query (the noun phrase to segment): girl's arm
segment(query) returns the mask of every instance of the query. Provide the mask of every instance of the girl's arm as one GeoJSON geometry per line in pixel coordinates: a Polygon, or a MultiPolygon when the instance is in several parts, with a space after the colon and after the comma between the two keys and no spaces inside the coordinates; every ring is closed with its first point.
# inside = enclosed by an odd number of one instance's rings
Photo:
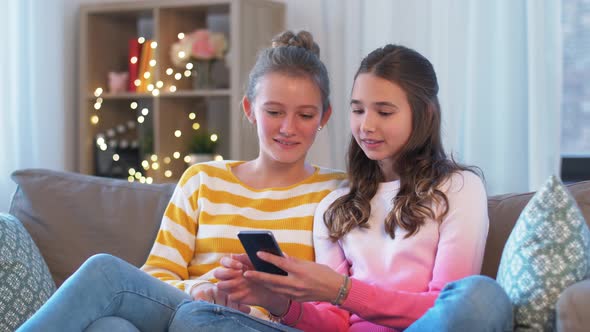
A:
{"type": "MultiPolygon", "coordinates": [[[[282,320],[284,324],[295,327],[304,331],[348,331],[350,325],[349,320],[350,316],[350,312],[342,309],[337,306],[333,305],[329,302],[293,302],[286,313],[282,320]]],[[[348,268],[347,263],[345,268],[348,268]]],[[[333,296],[334,300],[337,297],[333,296]]]]}
{"type": "Polygon", "coordinates": [[[195,253],[195,241],[198,225],[196,218],[197,207],[193,205],[186,191],[193,192],[192,188],[186,188],[186,173],[178,184],[166,209],[156,238],[146,262],[140,269],[145,272],[167,283],[184,291],[189,294],[194,287],[200,284],[209,283],[206,278],[189,280],[188,266],[195,253]]]}
{"type": "MultiPolygon", "coordinates": [[[[372,323],[399,328],[405,328],[419,318],[432,307],[442,288],[448,283],[480,272],[488,229],[487,198],[482,181],[472,172],[463,172],[453,175],[445,190],[449,203],[449,210],[439,229],[438,246],[433,268],[431,281],[423,292],[409,292],[371,284],[352,278],[352,286],[349,294],[341,307],[372,323]]],[[[314,241],[317,262],[330,265],[334,262],[342,262],[343,256],[327,239],[327,230],[322,223],[314,224],[314,241]]]]}
{"type": "MultiPolygon", "coordinates": [[[[287,325],[297,324],[294,326],[305,331],[310,330],[327,331],[332,330],[329,328],[339,326],[338,331],[347,331],[349,327],[349,323],[350,313],[328,302],[311,302],[309,303],[303,303],[300,307],[293,303],[283,320],[287,325]]],[[[316,262],[326,265],[336,272],[342,275],[349,275],[349,264],[343,251],[338,242],[332,241],[329,236],[328,230],[324,222],[323,216],[328,207],[339,197],[347,192],[349,189],[341,189],[331,193],[320,202],[315,212],[313,233],[315,257],[316,262]]]]}
{"type": "Polygon", "coordinates": [[[271,263],[288,272],[288,276],[277,275],[255,271],[246,254],[222,258],[221,263],[224,268],[217,270],[214,275],[219,279],[218,288],[228,294],[231,301],[245,304],[262,306],[275,315],[283,316],[282,322],[288,325],[296,325],[299,329],[318,331],[347,331],[349,313],[327,303],[303,303],[309,301],[333,301],[337,296],[340,287],[344,280],[344,276],[325,265],[316,263],[301,259],[277,256],[259,251],[258,257],[271,263]]]}

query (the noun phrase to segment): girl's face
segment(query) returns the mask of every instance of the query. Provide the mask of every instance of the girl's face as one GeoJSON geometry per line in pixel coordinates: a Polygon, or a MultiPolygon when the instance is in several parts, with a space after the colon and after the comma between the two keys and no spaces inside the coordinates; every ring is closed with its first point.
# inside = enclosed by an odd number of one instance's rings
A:
{"type": "Polygon", "coordinates": [[[261,158],[282,163],[304,163],[306,155],[314,141],[319,127],[325,125],[331,113],[331,109],[327,109],[322,113],[322,103],[321,92],[317,86],[311,79],[304,77],[294,77],[279,73],[269,73],[262,77],[257,84],[255,101],[251,101],[244,97],[243,102],[245,112],[249,120],[256,124],[261,158]]]}
{"type": "Polygon", "coordinates": [[[354,83],[352,92],[350,125],[352,133],[356,141],[369,159],[379,161],[382,170],[386,180],[389,181],[397,179],[393,166],[399,153],[409,139],[412,131],[412,111],[405,92],[399,85],[369,73],[358,74],[354,83]]]}

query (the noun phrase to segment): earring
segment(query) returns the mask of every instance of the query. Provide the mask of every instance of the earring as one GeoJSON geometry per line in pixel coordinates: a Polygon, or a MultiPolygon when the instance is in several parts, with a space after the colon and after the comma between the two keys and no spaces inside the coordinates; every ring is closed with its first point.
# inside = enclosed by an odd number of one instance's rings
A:
{"type": "Polygon", "coordinates": [[[317,130],[318,130],[318,132],[322,130],[323,127],[321,126],[319,126],[317,130]]]}

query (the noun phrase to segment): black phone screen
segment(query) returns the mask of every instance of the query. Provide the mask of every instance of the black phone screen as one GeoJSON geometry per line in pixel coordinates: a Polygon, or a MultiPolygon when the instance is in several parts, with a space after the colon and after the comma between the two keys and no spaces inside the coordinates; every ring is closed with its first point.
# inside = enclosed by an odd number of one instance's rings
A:
{"type": "Polygon", "coordinates": [[[284,256],[273,235],[271,231],[239,231],[238,236],[250,260],[257,271],[286,276],[287,272],[270,263],[261,260],[256,254],[259,251],[263,251],[280,256],[284,256]]]}

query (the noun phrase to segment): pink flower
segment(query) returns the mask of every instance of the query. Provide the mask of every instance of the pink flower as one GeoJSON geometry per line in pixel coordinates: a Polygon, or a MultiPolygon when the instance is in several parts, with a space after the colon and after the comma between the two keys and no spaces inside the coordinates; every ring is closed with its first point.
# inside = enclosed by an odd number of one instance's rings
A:
{"type": "Polygon", "coordinates": [[[203,29],[199,29],[192,33],[189,37],[192,41],[191,56],[197,59],[208,60],[214,58],[215,52],[214,45],[211,43],[209,31],[203,29]]]}
{"type": "Polygon", "coordinates": [[[205,60],[222,59],[227,49],[227,42],[223,33],[211,32],[206,29],[198,29],[188,34],[182,39],[172,45],[171,50],[172,62],[178,67],[185,65],[187,62],[191,62],[191,60],[205,60]],[[180,54],[185,55],[181,58],[180,54]]]}

